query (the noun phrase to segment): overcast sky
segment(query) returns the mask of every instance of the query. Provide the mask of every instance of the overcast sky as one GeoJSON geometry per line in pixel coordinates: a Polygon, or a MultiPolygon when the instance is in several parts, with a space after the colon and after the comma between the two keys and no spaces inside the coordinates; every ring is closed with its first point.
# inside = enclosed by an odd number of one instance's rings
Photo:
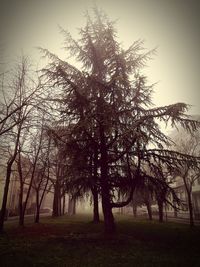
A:
{"type": "Polygon", "coordinates": [[[196,114],[200,114],[200,106],[199,102],[200,96],[199,90],[200,84],[200,1],[188,0],[125,0],[121,1],[113,0],[98,0],[94,1],[88,0],[24,0],[0,0],[0,17],[1,51],[2,61],[9,62],[22,50],[26,54],[30,54],[33,59],[37,62],[39,61],[39,52],[33,47],[40,46],[46,48],[64,58],[66,53],[62,49],[63,43],[63,39],[58,30],[58,25],[60,25],[65,29],[69,30],[74,38],[78,37],[78,28],[84,25],[85,21],[84,14],[85,10],[90,10],[92,6],[96,3],[98,7],[102,8],[112,20],[117,19],[116,27],[118,31],[119,40],[123,43],[124,47],[128,47],[131,43],[140,38],[145,40],[145,46],[148,50],[158,46],[157,54],[153,61],[149,62],[149,65],[146,71],[151,82],[159,82],[155,88],[154,102],[157,106],[166,105],[177,102],[185,102],[194,106],[189,113],[196,114]]]}

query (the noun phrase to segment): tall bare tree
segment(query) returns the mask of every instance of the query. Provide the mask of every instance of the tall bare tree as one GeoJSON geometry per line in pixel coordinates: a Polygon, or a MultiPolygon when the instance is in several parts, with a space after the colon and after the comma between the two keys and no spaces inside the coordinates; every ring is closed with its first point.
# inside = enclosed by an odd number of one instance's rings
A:
{"type": "MultiPolygon", "coordinates": [[[[195,183],[199,178],[200,180],[200,165],[198,165],[195,169],[187,162],[186,162],[180,166],[177,170],[176,174],[180,176],[183,181],[187,198],[187,202],[189,211],[190,225],[192,228],[194,225],[194,212],[192,196],[192,189],[195,183]]],[[[172,138],[174,142],[174,145],[175,149],[181,153],[185,153],[194,157],[195,156],[200,158],[200,133],[199,131],[193,132],[195,133],[189,134],[185,131],[181,131],[175,134],[177,135],[174,135],[174,133],[172,138]]]]}
{"type": "Polygon", "coordinates": [[[22,57],[21,61],[16,67],[11,77],[12,81],[11,83],[7,84],[11,97],[7,98],[4,94],[4,101],[1,105],[1,111],[2,115],[0,124],[1,130],[1,137],[4,141],[2,145],[3,149],[8,148],[8,155],[6,167],[5,184],[1,211],[0,218],[0,231],[4,230],[3,229],[4,221],[6,213],[6,209],[10,180],[12,172],[12,168],[16,158],[19,150],[20,140],[22,133],[26,127],[31,115],[34,111],[39,102],[41,94],[41,87],[38,81],[35,82],[30,75],[29,63],[26,57],[22,57]]]}

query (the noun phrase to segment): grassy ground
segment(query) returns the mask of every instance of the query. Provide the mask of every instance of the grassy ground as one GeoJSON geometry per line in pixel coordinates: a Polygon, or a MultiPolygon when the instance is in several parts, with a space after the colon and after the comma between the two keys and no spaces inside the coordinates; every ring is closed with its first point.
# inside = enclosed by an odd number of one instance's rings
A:
{"type": "Polygon", "coordinates": [[[103,223],[95,225],[90,222],[91,217],[83,214],[78,216],[70,217],[64,216],[58,219],[48,218],[42,218],[41,223],[36,225],[31,222],[27,222],[26,227],[22,229],[16,226],[16,222],[7,222],[4,235],[0,236],[0,267],[11,267],[52,266],[56,267],[63,266],[69,267],[74,266],[80,267],[89,266],[93,267],[98,266],[132,266],[136,267],[143,266],[154,267],[161,266],[179,267],[177,266],[200,267],[200,226],[191,231],[188,225],[183,225],[175,223],[167,223],[161,224],[144,220],[135,220],[130,216],[119,216],[116,218],[117,226],[117,233],[115,237],[108,238],[103,235],[103,223]]]}

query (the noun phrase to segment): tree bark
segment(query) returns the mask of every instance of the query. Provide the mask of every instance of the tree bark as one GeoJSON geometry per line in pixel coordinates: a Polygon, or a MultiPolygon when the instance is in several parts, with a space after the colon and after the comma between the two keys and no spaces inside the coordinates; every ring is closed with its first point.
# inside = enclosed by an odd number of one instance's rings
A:
{"type": "Polygon", "coordinates": [[[112,211],[112,208],[110,200],[110,195],[109,186],[106,177],[104,177],[104,169],[103,172],[101,174],[101,182],[102,200],[102,209],[104,217],[104,226],[105,234],[110,235],[114,234],[116,230],[114,219],[112,211]]]}
{"type": "Polygon", "coordinates": [[[163,201],[158,201],[158,205],[159,217],[159,222],[161,222],[162,224],[163,220],[163,201]]]}
{"type": "Polygon", "coordinates": [[[40,210],[39,195],[39,190],[36,190],[36,210],[35,219],[35,223],[39,223],[40,215],[40,210]]]}
{"type": "Polygon", "coordinates": [[[22,226],[23,226],[24,222],[23,217],[23,185],[22,183],[20,187],[19,200],[19,225],[22,226]]]}
{"type": "Polygon", "coordinates": [[[73,215],[77,214],[76,213],[76,198],[74,196],[73,201],[73,209],[72,212],[73,210],[73,215]]]}
{"type": "Polygon", "coordinates": [[[102,207],[104,218],[104,226],[105,234],[107,235],[111,235],[115,233],[116,229],[116,228],[113,215],[112,210],[112,208],[108,200],[107,201],[107,197],[103,196],[105,197],[102,197],[102,207]]]}
{"type": "Polygon", "coordinates": [[[49,155],[51,140],[51,138],[49,138],[48,142],[47,155],[47,159],[44,165],[43,171],[42,172],[40,176],[38,176],[38,178],[40,177],[40,180],[38,184],[35,189],[36,193],[36,210],[35,219],[35,223],[39,223],[40,219],[40,209],[42,205],[42,204],[46,191],[49,180],[49,155]],[[45,185],[43,189],[41,189],[41,184],[42,186],[43,179],[45,175],[46,167],[47,169],[47,176],[45,185]],[[41,197],[40,195],[40,191],[42,190],[41,197]]]}
{"type": "Polygon", "coordinates": [[[68,214],[71,215],[75,215],[76,213],[76,198],[73,196],[70,197],[69,195],[68,210],[68,214]]]}
{"type": "Polygon", "coordinates": [[[21,132],[22,122],[23,121],[21,121],[18,128],[17,135],[16,139],[14,152],[12,156],[8,162],[7,164],[6,177],[4,189],[3,199],[2,202],[2,206],[0,214],[0,232],[4,231],[3,230],[5,217],[6,215],[6,210],[8,194],[10,181],[12,170],[12,166],[16,158],[18,150],[19,141],[21,132]]]}
{"type": "Polygon", "coordinates": [[[97,184],[98,170],[98,149],[96,144],[94,144],[94,156],[93,160],[94,164],[93,173],[91,173],[91,177],[93,177],[94,183],[94,184],[91,188],[91,189],[93,196],[93,222],[95,223],[99,223],[100,221],[99,212],[99,208],[98,201],[99,197],[97,184]]]}
{"type": "Polygon", "coordinates": [[[36,211],[35,219],[35,223],[39,223],[40,217],[40,212],[38,208],[36,211]]]}
{"type": "Polygon", "coordinates": [[[64,192],[63,197],[62,201],[63,199],[62,204],[62,215],[66,214],[65,213],[65,193],[64,192]]]}
{"type": "Polygon", "coordinates": [[[55,190],[54,192],[53,207],[53,212],[52,216],[55,217],[57,217],[61,215],[60,212],[60,195],[59,193],[60,189],[58,183],[56,182],[54,190],[55,190]]]}
{"type": "Polygon", "coordinates": [[[132,209],[133,207],[133,215],[136,219],[137,215],[137,205],[133,204],[132,209]]]}
{"type": "Polygon", "coordinates": [[[188,192],[188,205],[189,211],[190,225],[191,228],[194,227],[194,223],[193,208],[191,194],[192,193],[188,192]]]}
{"type": "Polygon", "coordinates": [[[104,230],[106,235],[111,235],[115,233],[116,229],[113,215],[112,211],[111,200],[110,191],[108,181],[108,172],[107,153],[107,148],[105,142],[105,138],[103,126],[101,124],[100,129],[100,155],[101,153],[100,163],[101,177],[100,181],[101,185],[102,205],[102,209],[104,217],[104,230]]]}
{"type": "Polygon", "coordinates": [[[8,195],[10,180],[11,174],[12,162],[9,162],[7,166],[6,180],[5,182],[3,198],[1,211],[0,214],[0,232],[4,231],[3,230],[4,222],[6,214],[6,208],[8,195]]]}
{"type": "Polygon", "coordinates": [[[93,199],[93,221],[94,223],[98,223],[100,222],[99,213],[98,198],[98,192],[96,187],[95,185],[92,189],[93,199]]]}
{"type": "Polygon", "coordinates": [[[19,201],[19,226],[24,226],[24,220],[23,209],[24,211],[23,202],[24,186],[23,176],[22,169],[21,160],[20,149],[18,153],[18,158],[17,165],[19,178],[20,184],[19,201]]]}
{"type": "Polygon", "coordinates": [[[149,202],[144,203],[146,204],[148,214],[149,220],[152,220],[152,211],[151,206],[149,202]]]}
{"type": "Polygon", "coordinates": [[[191,228],[194,227],[194,223],[193,208],[192,199],[191,195],[192,185],[190,185],[187,183],[187,179],[188,171],[184,174],[183,179],[187,195],[188,204],[189,212],[190,226],[191,228]]]}

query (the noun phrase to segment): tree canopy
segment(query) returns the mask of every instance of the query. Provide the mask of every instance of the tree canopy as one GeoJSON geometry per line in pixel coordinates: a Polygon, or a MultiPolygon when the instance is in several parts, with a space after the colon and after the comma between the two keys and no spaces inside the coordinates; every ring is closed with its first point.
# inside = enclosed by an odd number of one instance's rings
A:
{"type": "Polygon", "coordinates": [[[105,227],[107,233],[113,232],[115,227],[112,208],[124,206],[130,202],[134,189],[147,181],[160,188],[168,186],[165,179],[159,176],[158,166],[170,170],[176,165],[189,160],[192,164],[197,164],[197,158],[166,149],[171,140],[160,129],[159,120],[174,126],[178,123],[189,131],[194,131],[200,125],[197,121],[189,119],[185,113],[189,107],[184,103],[178,103],[162,107],[154,107],[151,98],[154,85],[149,85],[147,78],[143,72],[143,68],[156,50],[146,51],[142,40],[135,41],[128,49],[124,49],[118,40],[114,23],[107,18],[104,13],[95,8],[92,16],[86,13],[86,25],[79,30],[80,38],[75,41],[67,31],[61,29],[65,39],[65,50],[76,59],[77,65],[61,59],[46,49],[40,49],[49,59],[49,65],[43,69],[43,75],[50,86],[62,90],[59,100],[61,117],[57,124],[65,129],[65,137],[56,130],[55,134],[60,140],[68,153],[69,170],[74,173],[72,180],[91,188],[94,184],[101,196],[105,227]],[[125,191],[128,198],[121,202],[116,202],[116,194],[125,191]]]}

